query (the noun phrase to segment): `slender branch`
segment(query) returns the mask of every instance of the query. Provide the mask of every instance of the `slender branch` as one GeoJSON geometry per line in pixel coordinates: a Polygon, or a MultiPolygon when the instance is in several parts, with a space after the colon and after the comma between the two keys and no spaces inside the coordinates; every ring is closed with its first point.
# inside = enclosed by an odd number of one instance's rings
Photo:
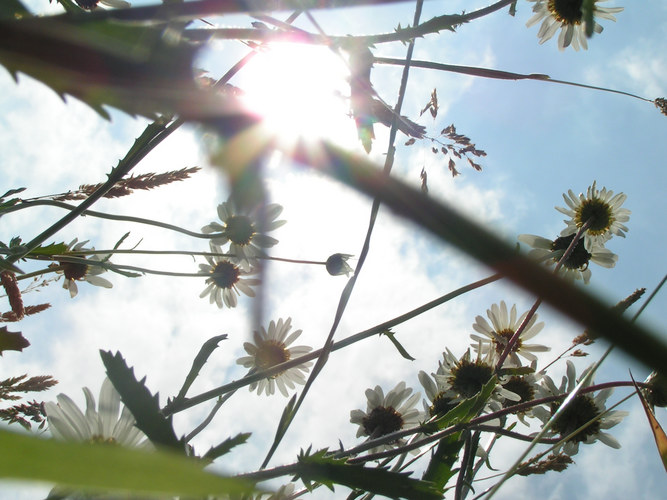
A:
{"type": "MultiPolygon", "coordinates": [[[[300,357],[278,364],[268,369],[250,374],[241,379],[227,384],[184,400],[179,401],[165,407],[162,412],[166,415],[174,414],[209,400],[257,381],[270,377],[294,367],[317,358],[321,353],[321,348],[300,357]]],[[[350,336],[333,344],[331,351],[335,351],[362,340],[381,333],[387,329],[398,325],[406,321],[465,293],[500,279],[501,275],[493,275],[448,293],[432,301],[384,323],[350,336]]]]}
{"type": "Polygon", "coordinates": [[[76,216],[90,216],[104,219],[136,223],[158,227],[181,233],[195,238],[208,239],[219,237],[221,233],[213,233],[205,234],[187,230],[178,226],[149,219],[131,216],[111,214],[90,210],[80,210],[81,205],[77,206],[72,205],[62,202],[51,200],[35,200],[20,203],[6,209],[3,213],[9,213],[36,206],[52,206],[76,212],[76,216]]]}

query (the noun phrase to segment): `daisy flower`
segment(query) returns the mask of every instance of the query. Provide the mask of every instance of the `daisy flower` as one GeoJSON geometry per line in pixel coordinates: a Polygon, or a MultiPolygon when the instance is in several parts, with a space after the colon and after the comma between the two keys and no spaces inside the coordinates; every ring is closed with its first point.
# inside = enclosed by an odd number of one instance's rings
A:
{"type": "MultiPolygon", "coordinates": [[[[579,443],[589,444],[599,440],[613,448],[621,448],[619,442],[611,435],[601,431],[611,428],[620,422],[629,413],[625,411],[611,411],[606,413],[605,403],[613,391],[613,387],[599,391],[594,397],[591,393],[577,395],[557,418],[548,432],[558,435],[563,438],[569,435],[588,422],[594,420],[591,424],[568,439],[563,446],[563,451],[570,456],[578,453],[579,443]]],[[[542,380],[540,388],[541,397],[545,397],[570,393],[591,368],[587,368],[578,379],[576,375],[576,371],[573,363],[567,360],[567,376],[563,377],[560,387],[556,387],[551,378],[545,375],[542,380]]],[[[549,410],[543,407],[533,407],[533,414],[546,424],[556,412],[560,406],[560,402],[551,403],[549,410]]],[[[584,387],[588,387],[593,384],[592,378],[584,387]]]]}
{"type": "MultiPolygon", "coordinates": [[[[211,304],[216,303],[219,308],[226,306],[230,308],[236,307],[239,291],[250,297],[254,297],[255,293],[251,286],[255,286],[261,283],[259,279],[244,277],[256,274],[257,270],[249,262],[237,263],[225,258],[219,257],[205,256],[209,264],[199,264],[200,272],[211,274],[206,280],[207,286],[200,295],[200,299],[208,295],[211,304]]],[[[222,254],[222,250],[217,245],[210,243],[211,252],[222,254]]]]}
{"type": "MultiPolygon", "coordinates": [[[[90,265],[82,263],[66,262],[59,262],[60,269],[56,270],[57,273],[64,275],[63,288],[69,291],[71,297],[74,298],[78,293],[77,281],[85,281],[93,285],[111,289],[113,286],[111,282],[98,276],[107,271],[102,266],[96,265],[90,265]]],[[[68,249],[64,256],[71,252],[80,252],[88,250],[94,250],[94,247],[89,249],[84,247],[88,240],[79,243],[77,237],[68,245],[68,249]]],[[[108,260],[109,256],[94,255],[87,259],[90,262],[104,262],[108,260]]],[[[75,256],[82,260],[86,260],[86,256],[75,256]]]]}
{"type": "Polygon", "coordinates": [[[586,195],[582,194],[576,196],[573,191],[569,190],[567,195],[563,194],[564,199],[569,208],[556,207],[556,209],[571,218],[564,221],[568,226],[561,232],[561,236],[566,236],[577,232],[588,220],[592,222],[584,234],[585,247],[590,253],[594,247],[602,247],[614,235],[625,237],[625,232],[629,230],[623,223],[629,220],[630,211],[621,207],[627,197],[624,193],[613,194],[613,191],[607,191],[605,187],[598,191],[595,180],[587,190],[586,195]]]}
{"type": "MultiPolygon", "coordinates": [[[[590,252],[585,248],[584,238],[580,238],[573,250],[563,264],[559,271],[566,280],[583,280],[584,284],[589,284],[591,272],[587,265],[592,262],[606,268],[613,268],[618,260],[618,256],[604,247],[594,246],[590,252]]],[[[527,254],[541,262],[546,261],[547,265],[553,265],[559,261],[576,234],[572,234],[565,236],[561,236],[552,241],[536,235],[522,234],[518,236],[518,240],[534,248],[527,254]]]]}
{"type": "MultiPolygon", "coordinates": [[[[507,407],[534,400],[539,392],[539,382],[544,374],[543,372],[536,372],[537,361],[530,364],[533,372],[529,374],[505,376],[501,377],[501,383],[504,388],[519,396],[519,401],[504,400],[503,407],[507,407]]],[[[529,409],[516,413],[518,419],[525,425],[529,425],[524,418],[533,416],[532,409],[529,409]]]]}
{"type": "MultiPolygon", "coordinates": [[[[365,412],[359,409],[351,410],[350,415],[350,422],[359,426],[356,437],[367,436],[373,439],[401,430],[416,427],[419,423],[422,416],[421,412],[414,407],[420,398],[420,393],[413,393],[412,388],[406,388],[405,382],[401,382],[385,395],[382,388],[378,385],[373,389],[368,388],[365,392],[367,399],[367,408],[365,412]]],[[[370,450],[370,454],[391,449],[396,446],[403,446],[407,442],[401,439],[390,443],[382,444],[370,450]]]]}
{"type": "MultiPolygon", "coordinates": [[[[249,355],[238,359],[237,363],[253,371],[265,370],[279,364],[306,354],[313,349],[308,346],[298,346],[287,348],[301,335],[302,330],[296,330],[287,336],[292,326],[290,317],[285,320],[279,318],[278,322],[271,321],[267,331],[262,327],[259,332],[255,331],[253,335],[254,343],[246,342],[243,347],[249,355]]],[[[288,389],[295,389],[295,383],[304,384],[305,380],[304,374],[308,372],[311,362],[306,362],[298,366],[289,369],[257,382],[252,383],[249,387],[250,391],[257,389],[259,396],[264,392],[268,395],[274,394],[276,386],[284,396],[288,397],[288,389]]]]}
{"type": "Polygon", "coordinates": [[[258,206],[251,210],[244,213],[238,208],[231,199],[217,206],[218,215],[223,224],[212,222],[201,229],[204,234],[223,233],[219,236],[211,239],[215,245],[224,245],[230,242],[230,252],[240,259],[245,260],[264,256],[263,248],[273,247],[279,241],[258,231],[260,230],[270,232],[285,224],[286,220],[275,220],[283,210],[282,205],[272,204],[264,206],[258,206]]]}
{"type": "Polygon", "coordinates": [[[99,394],[99,402],[97,406],[93,394],[87,387],[83,388],[86,401],[86,409],[85,413],[65,394],[57,395],[57,404],[53,402],[43,403],[50,431],[53,436],[58,439],[94,443],[115,444],[128,447],[149,446],[146,436],[135,425],[135,419],[125,406],[121,407],[120,396],[109,379],[105,378],[99,394]]]}
{"type": "MultiPolygon", "coordinates": [[[[483,336],[472,334],[471,338],[478,343],[472,346],[476,349],[481,349],[480,354],[485,355],[491,353],[499,355],[503,352],[509,341],[527,316],[528,312],[523,313],[518,319],[516,305],[512,306],[509,315],[505,302],[501,301],[499,305],[494,303],[487,311],[487,316],[491,321],[491,325],[481,316],[477,316],[472,328],[483,336]]],[[[538,314],[534,314],[511,350],[506,362],[514,366],[521,366],[519,355],[532,362],[537,359],[534,353],[539,352],[548,352],[550,348],[542,345],[530,344],[524,344],[525,341],[534,337],[545,327],[543,322],[537,323],[538,314]]]]}
{"type": "MultiPolygon", "coordinates": [[[[558,39],[558,46],[561,51],[571,45],[577,52],[580,46],[587,50],[587,42],[586,29],[582,10],[583,0],[528,0],[535,3],[533,7],[534,16],[525,24],[529,28],[542,20],[541,25],[537,35],[541,44],[552,38],[559,28],[561,29],[558,39]]],[[[593,19],[600,18],[615,21],[614,14],[624,10],[620,7],[601,7],[597,5],[608,0],[593,0],[593,19]]],[[[604,28],[593,20],[593,31],[600,34],[604,28]]]]}
{"type": "Polygon", "coordinates": [[[418,378],[428,399],[423,401],[424,410],[430,418],[442,416],[458,405],[459,401],[456,394],[452,389],[445,376],[442,364],[440,364],[437,372],[430,375],[423,371],[419,371],[418,378]]]}
{"type": "MultiPolygon", "coordinates": [[[[463,399],[467,399],[476,396],[495,374],[495,360],[496,356],[494,350],[487,350],[486,354],[482,355],[483,347],[478,345],[476,359],[472,361],[469,348],[464,355],[458,360],[448,348],[444,353],[440,368],[434,377],[440,381],[441,387],[448,383],[449,391],[445,393],[446,397],[451,397],[452,392],[456,397],[456,404],[460,403],[463,399]]],[[[502,404],[505,400],[518,401],[521,397],[497,384],[492,393],[487,404],[490,411],[500,410],[502,404]]]]}

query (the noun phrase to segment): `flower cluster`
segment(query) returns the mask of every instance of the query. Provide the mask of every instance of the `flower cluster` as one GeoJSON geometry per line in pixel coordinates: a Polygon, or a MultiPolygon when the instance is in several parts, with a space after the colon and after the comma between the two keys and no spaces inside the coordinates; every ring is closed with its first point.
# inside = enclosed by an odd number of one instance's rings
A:
{"type": "MultiPolygon", "coordinates": [[[[558,389],[544,370],[537,371],[537,353],[549,352],[550,348],[540,344],[524,344],[525,340],[535,337],[544,328],[544,323],[538,322],[536,314],[529,318],[528,311],[519,316],[516,305],[510,308],[503,300],[487,309],[488,320],[478,315],[472,326],[477,333],[471,335],[474,357],[470,348],[459,358],[446,348],[435,372],[419,371],[418,378],[424,390],[423,413],[414,407],[420,397],[402,382],[385,395],[380,386],[366,390],[367,410],[351,410],[350,421],[358,426],[357,437],[365,436],[370,440],[378,440],[371,453],[387,450],[405,445],[406,439],[387,440],[378,438],[400,431],[417,427],[421,421],[439,420],[466,400],[477,397],[484,388],[489,393],[480,413],[491,414],[485,420],[486,426],[504,426],[508,415],[493,418],[493,413],[520,404],[513,413],[520,422],[529,427],[528,419],[539,419],[545,426],[556,412],[562,400],[545,404],[523,405],[541,398],[564,395],[572,391],[577,381],[573,364],[567,360],[567,377],[558,389]],[[526,322],[507,357],[501,359],[501,354],[508,349],[508,342],[526,322]],[[522,366],[522,358],[529,362],[528,366],[522,366]]],[[[579,442],[590,443],[600,440],[613,447],[620,446],[614,438],[602,432],[621,421],[626,412],[606,411],[605,403],[612,391],[606,388],[595,395],[579,394],[567,409],[556,415],[547,436],[566,439],[562,452],[571,455],[577,453],[579,442]]],[[[484,449],[477,453],[484,457],[484,449]]]]}
{"type": "Polygon", "coordinates": [[[257,259],[264,256],[264,249],[274,246],[279,241],[265,234],[283,225],[286,221],[277,219],[283,208],[277,204],[262,205],[249,210],[242,210],[230,199],[217,207],[218,215],[222,223],[212,222],[202,228],[202,233],[215,235],[211,237],[210,246],[211,252],[219,255],[206,257],[209,264],[200,264],[200,271],[211,275],[206,280],[207,285],[200,297],[210,296],[210,303],[214,303],[220,308],[226,306],[230,308],[237,306],[237,296],[240,291],[253,298],[255,292],[249,287],[259,284],[261,280],[247,277],[258,273],[257,259]],[[229,243],[229,250],[225,253],[221,247],[229,243]]]}
{"type": "Polygon", "coordinates": [[[583,232],[571,251],[563,261],[560,270],[562,277],[571,280],[579,279],[588,284],[592,273],[588,267],[591,262],[607,268],[613,268],[619,257],[603,246],[615,235],[623,237],[629,229],[623,224],[629,220],[630,210],[621,207],[627,197],[624,193],[615,194],[605,188],[597,189],[595,181],[584,194],[575,195],[571,189],[563,196],[568,208],[556,207],[558,211],[570,217],[564,221],[567,226],[556,239],[550,240],[539,236],[527,234],[519,235],[518,240],[532,247],[529,255],[552,266],[560,261],[578,233],[583,229],[583,232]]]}

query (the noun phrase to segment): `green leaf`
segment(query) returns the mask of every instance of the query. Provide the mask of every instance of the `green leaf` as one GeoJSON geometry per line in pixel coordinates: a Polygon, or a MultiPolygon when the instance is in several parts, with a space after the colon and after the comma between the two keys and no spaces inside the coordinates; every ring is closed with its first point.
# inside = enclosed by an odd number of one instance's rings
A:
{"type": "Polygon", "coordinates": [[[53,243],[46,246],[40,246],[31,251],[28,255],[33,256],[43,256],[62,255],[66,253],[68,249],[68,245],[64,243],[53,243]]]}
{"type": "Polygon", "coordinates": [[[403,358],[413,361],[415,360],[405,349],[395,337],[393,332],[388,328],[379,334],[387,336],[399,352],[403,358]]]}
{"type": "Polygon", "coordinates": [[[227,334],[224,334],[215,336],[207,340],[203,345],[193,361],[192,366],[175,400],[180,400],[184,398],[188,390],[198,375],[200,370],[207,361],[212,352],[217,348],[220,341],[227,339],[227,334]]]}
{"type": "Polygon", "coordinates": [[[640,390],[631,374],[632,381],[646,414],[660,457],[666,472],[667,472],[667,436],[657,420],[646,399],[640,390]]]}
{"type": "Polygon", "coordinates": [[[135,377],[133,368],[128,367],[119,351],[114,355],[109,351],[99,350],[109,378],[120,395],[122,401],[131,412],[136,420],[136,425],[150,440],[153,444],[175,450],[181,453],[185,453],[185,443],[183,438],[179,439],[174,432],[172,422],[172,416],[164,417],[160,411],[159,397],[156,393],[154,397],[144,384],[145,377],[139,381],[135,377]]]}
{"type": "Polygon", "coordinates": [[[382,495],[391,498],[404,498],[418,500],[442,499],[442,495],[436,491],[431,483],[421,480],[410,478],[407,473],[392,472],[382,468],[373,468],[357,465],[347,464],[344,460],[326,456],[327,449],[320,450],[311,455],[309,449],[298,456],[296,476],[302,480],[307,487],[314,482],[320,482],[333,490],[333,485],[338,484],[354,489],[359,489],[372,494],[382,495]]]}
{"type": "Polygon", "coordinates": [[[254,488],[251,484],[240,479],[224,477],[205,472],[202,465],[194,460],[163,451],[148,451],[117,446],[99,445],[58,441],[17,434],[0,429],[0,478],[50,482],[78,490],[96,491],[109,490],[126,493],[130,491],[141,494],[182,495],[193,497],[205,497],[209,495],[220,495],[249,493],[254,488]]]}
{"type": "Polygon", "coordinates": [[[445,414],[434,421],[423,426],[425,432],[432,432],[438,430],[442,430],[452,425],[460,423],[466,423],[479,414],[486,404],[494,389],[498,382],[496,376],[493,376],[482,388],[478,394],[470,398],[464,400],[445,414]]]}
{"type": "Polygon", "coordinates": [[[6,192],[1,196],[0,197],[0,201],[4,200],[7,196],[12,196],[10,195],[18,194],[26,190],[25,186],[20,188],[12,189],[11,189],[6,192]]]}
{"type": "Polygon", "coordinates": [[[202,458],[205,461],[212,461],[221,456],[228,453],[231,449],[238,445],[245,443],[251,435],[251,433],[240,433],[232,438],[228,438],[220,444],[216,446],[212,447],[206,452],[202,458]]]}
{"type": "Polygon", "coordinates": [[[26,16],[30,16],[31,14],[19,0],[2,0],[0,3],[0,19],[17,19],[26,16]]]}
{"type": "Polygon", "coordinates": [[[20,72],[31,76],[52,88],[61,97],[68,94],[80,99],[106,118],[110,116],[103,106],[112,106],[133,115],[139,114],[153,118],[159,114],[190,111],[206,96],[212,96],[195,86],[192,74],[192,62],[197,48],[191,44],[166,39],[163,28],[123,23],[111,20],[95,20],[93,16],[30,17],[21,19],[0,19],[0,61],[14,77],[20,72]]]}
{"type": "Polygon", "coordinates": [[[462,431],[454,434],[447,436],[439,442],[436,450],[432,456],[422,478],[423,480],[432,482],[440,491],[444,491],[445,486],[451,477],[455,475],[457,470],[453,468],[458,459],[458,455],[465,442],[462,436],[462,431]]]}
{"type": "Polygon", "coordinates": [[[0,327],[0,357],[4,351],[11,350],[20,352],[25,348],[29,346],[30,342],[23,336],[21,332],[9,332],[6,326],[0,327]]]}
{"type": "MultiPolygon", "coordinates": [[[[449,479],[457,472],[453,467],[457,460],[461,449],[465,442],[460,431],[444,438],[440,441],[436,450],[431,459],[423,476],[423,480],[432,481],[442,492],[449,479]]],[[[485,384],[477,395],[464,400],[444,415],[433,422],[425,425],[426,432],[444,429],[452,425],[468,422],[482,411],[497,384],[497,379],[495,375],[485,384]]]]}

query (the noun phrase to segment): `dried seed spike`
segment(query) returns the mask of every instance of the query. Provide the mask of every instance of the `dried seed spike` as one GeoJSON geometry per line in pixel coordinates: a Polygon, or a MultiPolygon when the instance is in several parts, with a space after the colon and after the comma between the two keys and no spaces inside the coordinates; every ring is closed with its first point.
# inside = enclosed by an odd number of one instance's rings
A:
{"type": "Polygon", "coordinates": [[[17,319],[18,320],[23,319],[25,312],[20,290],[18,286],[15,274],[9,271],[2,271],[0,274],[0,281],[6,292],[12,311],[17,319]]]}

